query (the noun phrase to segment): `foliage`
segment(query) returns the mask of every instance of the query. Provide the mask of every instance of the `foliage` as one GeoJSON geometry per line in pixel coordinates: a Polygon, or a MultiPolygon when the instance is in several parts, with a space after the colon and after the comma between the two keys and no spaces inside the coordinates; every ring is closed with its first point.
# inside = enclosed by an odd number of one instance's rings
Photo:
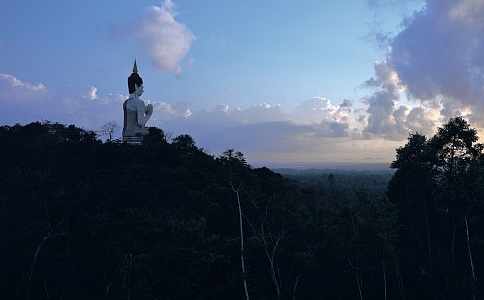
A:
{"type": "Polygon", "coordinates": [[[483,295],[479,282],[483,260],[483,208],[482,204],[484,171],[475,133],[461,120],[456,120],[430,139],[418,134],[411,135],[406,146],[397,149],[397,160],[391,165],[398,170],[379,173],[312,170],[294,173],[251,167],[241,152],[229,149],[216,158],[198,147],[191,136],[183,135],[167,140],[162,129],[152,128],[142,145],[131,145],[117,141],[100,142],[94,133],[77,127],[47,122],[0,127],[0,236],[3,242],[0,250],[0,299],[241,299],[245,297],[255,299],[431,299],[441,295],[455,299],[483,295]],[[470,271],[470,251],[475,273],[470,271]]]}
{"type": "MultiPolygon", "coordinates": [[[[461,116],[451,119],[439,129],[435,135],[428,139],[419,133],[410,135],[406,145],[397,149],[397,158],[391,165],[397,170],[389,185],[389,200],[398,207],[399,239],[400,257],[406,268],[402,269],[409,285],[413,287],[412,298],[440,299],[445,295],[453,299],[460,298],[476,298],[475,275],[470,267],[475,262],[471,254],[481,250],[482,245],[466,240],[468,232],[467,219],[471,219],[471,236],[477,235],[476,229],[482,227],[482,190],[479,186],[482,181],[482,145],[477,143],[478,138],[476,130],[471,128],[461,116]]],[[[482,295],[482,289],[478,294],[482,295]]]]}

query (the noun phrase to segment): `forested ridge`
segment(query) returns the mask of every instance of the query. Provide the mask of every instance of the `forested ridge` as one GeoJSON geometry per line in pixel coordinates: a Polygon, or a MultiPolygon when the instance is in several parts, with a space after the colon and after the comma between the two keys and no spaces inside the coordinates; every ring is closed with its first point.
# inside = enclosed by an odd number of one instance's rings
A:
{"type": "Polygon", "coordinates": [[[131,145],[117,141],[101,142],[94,132],[57,123],[44,122],[0,127],[0,299],[408,299],[484,299],[483,279],[484,271],[484,162],[476,131],[460,116],[449,120],[430,138],[418,133],[410,134],[406,144],[396,150],[396,159],[390,166],[396,171],[385,180],[385,176],[370,177],[353,185],[343,174],[282,175],[267,168],[253,168],[239,151],[229,149],[218,156],[197,147],[192,137],[183,134],[167,142],[160,129],[151,128],[142,145],[131,145]]]}

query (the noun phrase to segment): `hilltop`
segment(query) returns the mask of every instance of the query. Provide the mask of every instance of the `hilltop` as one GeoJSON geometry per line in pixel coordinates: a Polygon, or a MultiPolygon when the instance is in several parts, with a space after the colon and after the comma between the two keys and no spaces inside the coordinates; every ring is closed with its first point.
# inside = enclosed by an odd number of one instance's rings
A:
{"type": "MultiPolygon", "coordinates": [[[[252,167],[240,152],[230,148],[216,157],[200,149],[189,135],[181,135],[168,142],[158,128],[152,128],[141,145],[131,145],[117,141],[100,142],[95,133],[72,125],[36,121],[30,124],[0,127],[0,199],[1,206],[0,232],[3,245],[0,249],[0,299],[224,299],[243,298],[264,299],[432,299],[440,289],[449,295],[482,295],[482,289],[474,280],[481,276],[483,209],[481,202],[484,191],[480,184],[484,175],[478,144],[464,143],[451,162],[455,162],[452,176],[443,181],[447,165],[440,165],[438,149],[448,149],[445,144],[413,134],[406,146],[397,150],[397,160],[391,164],[397,171],[285,170],[252,167]],[[435,251],[430,258],[427,250],[430,246],[435,251]],[[432,283],[434,288],[428,289],[427,283],[432,283]]],[[[470,132],[465,127],[458,132],[470,132]]],[[[462,135],[471,140],[472,135],[462,135]]]]}

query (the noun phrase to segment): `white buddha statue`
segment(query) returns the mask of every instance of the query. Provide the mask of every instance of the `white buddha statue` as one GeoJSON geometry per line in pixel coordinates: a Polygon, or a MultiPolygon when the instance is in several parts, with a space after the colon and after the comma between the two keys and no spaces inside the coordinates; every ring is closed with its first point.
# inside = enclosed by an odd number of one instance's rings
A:
{"type": "Polygon", "coordinates": [[[139,99],[144,91],[142,78],[139,76],[135,59],[133,68],[133,72],[128,78],[129,97],[123,104],[124,115],[123,134],[123,138],[128,137],[141,137],[147,135],[149,132],[145,125],[153,113],[153,107],[151,104],[145,105],[143,100],[139,99]]]}

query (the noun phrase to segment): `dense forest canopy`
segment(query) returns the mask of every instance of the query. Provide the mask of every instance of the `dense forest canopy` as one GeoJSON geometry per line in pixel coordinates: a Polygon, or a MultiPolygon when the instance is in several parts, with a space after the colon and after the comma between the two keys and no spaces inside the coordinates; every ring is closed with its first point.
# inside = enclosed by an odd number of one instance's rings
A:
{"type": "Polygon", "coordinates": [[[450,119],[430,139],[418,133],[410,135],[406,144],[397,149],[392,173],[343,173],[339,172],[300,174],[277,173],[267,168],[252,168],[240,152],[230,149],[218,156],[211,155],[200,149],[190,135],[181,135],[167,142],[160,129],[152,128],[140,146],[113,141],[101,142],[95,133],[70,125],[46,122],[0,127],[0,236],[0,299],[400,299],[484,299],[482,280],[484,264],[484,162],[476,131],[461,117],[450,119]]]}

